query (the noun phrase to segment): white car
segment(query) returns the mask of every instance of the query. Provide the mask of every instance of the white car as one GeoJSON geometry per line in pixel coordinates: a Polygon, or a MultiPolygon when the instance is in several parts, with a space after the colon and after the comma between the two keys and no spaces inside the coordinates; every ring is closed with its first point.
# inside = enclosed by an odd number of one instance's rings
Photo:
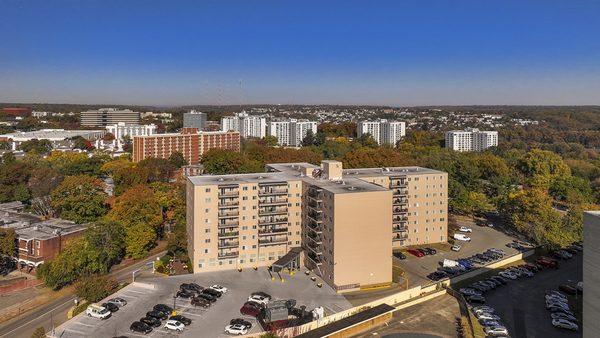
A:
{"type": "Polygon", "coordinates": [[[572,322],[565,319],[553,319],[552,321],[552,325],[558,328],[566,329],[576,331],[578,330],[578,325],[572,322]]]}
{"type": "Polygon", "coordinates": [[[473,310],[475,313],[480,312],[494,313],[495,311],[495,309],[489,306],[483,305],[481,306],[479,306],[473,307],[473,310]]]}
{"type": "Polygon", "coordinates": [[[501,319],[499,316],[489,313],[482,312],[484,313],[476,314],[476,315],[479,320],[499,320],[501,319]]]}
{"type": "Polygon", "coordinates": [[[485,328],[485,331],[486,335],[491,336],[499,336],[504,335],[504,336],[508,335],[508,331],[505,327],[501,326],[496,326],[498,327],[491,327],[485,328]]]}
{"type": "Polygon", "coordinates": [[[110,311],[106,308],[97,304],[90,304],[86,309],[86,315],[89,317],[104,319],[111,317],[111,311],[110,311]]]}
{"type": "Polygon", "coordinates": [[[247,334],[248,330],[244,325],[239,324],[235,324],[233,325],[229,325],[225,327],[225,332],[230,334],[239,335],[243,335],[247,334]]]}
{"type": "Polygon", "coordinates": [[[228,289],[226,287],[216,284],[209,287],[209,288],[214,290],[217,291],[221,292],[223,294],[227,293],[228,289]]]}
{"type": "Polygon", "coordinates": [[[468,227],[462,226],[459,229],[460,233],[461,232],[471,233],[472,231],[472,229],[468,227]]]}
{"type": "Polygon", "coordinates": [[[494,227],[493,223],[487,223],[487,226],[493,228],[494,227]]]}
{"type": "Polygon", "coordinates": [[[452,251],[456,251],[456,252],[460,251],[461,247],[461,245],[456,244],[452,246],[451,249],[452,251]]]}
{"type": "Polygon", "coordinates": [[[253,295],[249,297],[248,296],[248,301],[254,302],[259,304],[266,305],[268,304],[269,300],[267,297],[265,297],[258,295],[253,295]]]}
{"type": "Polygon", "coordinates": [[[517,278],[517,276],[509,271],[502,271],[498,274],[501,276],[505,278],[511,279],[512,280],[516,280],[517,278]]]}
{"type": "Polygon", "coordinates": [[[464,295],[476,295],[481,296],[482,294],[482,293],[474,289],[470,288],[462,288],[458,291],[464,295]]]}
{"type": "Polygon", "coordinates": [[[558,307],[562,308],[566,310],[569,310],[569,305],[561,301],[555,301],[557,300],[548,301],[547,299],[546,304],[546,308],[549,309],[553,307],[558,307]]]}
{"type": "Polygon", "coordinates": [[[184,328],[184,324],[176,320],[168,320],[165,325],[164,328],[170,330],[181,332],[182,332],[184,328]]]}

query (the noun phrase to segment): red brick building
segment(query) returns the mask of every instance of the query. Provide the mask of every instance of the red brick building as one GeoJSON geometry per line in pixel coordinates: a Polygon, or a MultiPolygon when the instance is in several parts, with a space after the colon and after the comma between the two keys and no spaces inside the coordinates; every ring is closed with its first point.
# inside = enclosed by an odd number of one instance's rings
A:
{"type": "Polygon", "coordinates": [[[201,132],[194,128],[184,128],[181,133],[163,134],[157,134],[146,136],[133,136],[133,149],[132,158],[135,163],[151,157],[158,158],[169,158],[173,153],[178,152],[183,155],[188,164],[192,165],[200,163],[201,157],[207,151],[214,148],[240,151],[240,134],[237,132],[224,132],[220,131],[214,132],[201,132]]]}
{"type": "Polygon", "coordinates": [[[32,112],[32,109],[28,108],[18,107],[6,107],[1,109],[1,112],[6,115],[11,116],[17,116],[24,117],[31,116],[32,112]]]}

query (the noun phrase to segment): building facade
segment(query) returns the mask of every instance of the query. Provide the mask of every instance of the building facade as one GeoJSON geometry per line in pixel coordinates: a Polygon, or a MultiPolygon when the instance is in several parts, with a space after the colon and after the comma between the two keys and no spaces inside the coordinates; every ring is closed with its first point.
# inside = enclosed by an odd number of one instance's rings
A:
{"type": "Polygon", "coordinates": [[[264,138],[266,135],[267,125],[266,118],[261,116],[253,116],[243,112],[234,114],[236,116],[226,116],[221,118],[221,131],[236,131],[240,133],[243,138],[264,138]]]}
{"type": "Polygon", "coordinates": [[[174,153],[178,152],[182,154],[188,164],[192,165],[199,164],[203,154],[209,150],[215,148],[236,151],[240,151],[240,136],[238,132],[202,132],[195,128],[184,128],[181,133],[161,134],[157,134],[146,136],[133,136],[133,148],[132,161],[137,162],[151,157],[168,159],[174,153]]]}
{"type": "Polygon", "coordinates": [[[70,148],[74,145],[72,139],[78,137],[82,137],[90,141],[94,141],[103,137],[107,131],[103,130],[75,130],[53,129],[43,129],[39,130],[26,132],[17,132],[1,135],[0,136],[0,141],[4,141],[9,143],[12,150],[15,151],[19,149],[20,145],[24,142],[30,141],[34,139],[41,140],[47,140],[51,142],[53,148],[58,149],[70,148]]]}
{"type": "Polygon", "coordinates": [[[406,124],[402,121],[390,121],[383,119],[376,121],[361,121],[357,123],[357,136],[360,137],[363,135],[368,134],[380,145],[387,145],[396,146],[401,139],[405,136],[406,130],[406,124]]]}
{"type": "Polygon", "coordinates": [[[206,127],[207,116],[206,113],[201,112],[193,110],[189,112],[183,114],[183,128],[196,128],[201,131],[204,131],[206,127]]]}
{"type": "Polygon", "coordinates": [[[469,128],[465,130],[455,130],[446,132],[445,137],[445,147],[453,150],[462,152],[467,151],[482,151],[488,148],[498,146],[498,131],[481,131],[475,128],[469,128]]]}
{"type": "Polygon", "coordinates": [[[305,163],[269,164],[267,173],[232,175],[187,177],[187,218],[188,248],[195,272],[264,266],[276,266],[292,252],[301,249],[304,265],[318,274],[338,292],[391,284],[391,260],[393,248],[447,241],[447,173],[419,167],[343,170],[341,161],[323,161],[320,167],[305,163]]]}
{"type": "Polygon", "coordinates": [[[585,241],[583,255],[583,282],[585,294],[583,298],[583,338],[600,337],[600,323],[597,318],[600,318],[600,305],[597,300],[600,300],[600,249],[596,243],[600,243],[600,211],[586,211],[584,215],[583,237],[585,241]]]}
{"type": "Polygon", "coordinates": [[[156,134],[156,125],[152,124],[148,125],[143,125],[127,124],[122,122],[112,125],[106,126],[107,132],[113,134],[114,139],[111,143],[111,147],[113,150],[122,151],[123,149],[123,142],[125,136],[132,138],[135,136],[147,136],[156,134]]]}
{"type": "Polygon", "coordinates": [[[280,146],[285,146],[300,147],[309,130],[315,135],[317,132],[317,122],[305,120],[290,119],[285,121],[271,121],[268,126],[267,133],[272,136],[276,137],[280,146]]]}
{"type": "Polygon", "coordinates": [[[84,111],[80,113],[80,120],[81,126],[92,127],[103,127],[120,123],[133,124],[140,124],[140,113],[128,109],[106,108],[102,108],[97,110],[84,111]]]}

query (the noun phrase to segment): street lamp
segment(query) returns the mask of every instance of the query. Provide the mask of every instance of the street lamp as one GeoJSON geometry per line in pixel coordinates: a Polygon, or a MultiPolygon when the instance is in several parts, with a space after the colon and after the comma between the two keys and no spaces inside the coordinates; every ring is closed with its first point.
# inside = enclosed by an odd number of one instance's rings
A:
{"type": "Polygon", "coordinates": [[[176,302],[177,296],[175,293],[173,296],[173,312],[177,311],[176,310],[176,302]]]}

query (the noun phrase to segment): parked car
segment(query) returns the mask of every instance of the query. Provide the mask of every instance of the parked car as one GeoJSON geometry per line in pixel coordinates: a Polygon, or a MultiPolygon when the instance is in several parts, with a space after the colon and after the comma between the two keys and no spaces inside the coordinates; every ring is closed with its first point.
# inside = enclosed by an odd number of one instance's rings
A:
{"type": "Polygon", "coordinates": [[[423,257],[424,255],[425,254],[415,249],[408,249],[407,252],[417,257],[423,257]]]}
{"type": "Polygon", "coordinates": [[[153,308],[153,310],[160,311],[169,314],[173,312],[173,308],[167,305],[163,304],[156,304],[153,308]]]}
{"type": "Polygon", "coordinates": [[[553,319],[552,321],[552,325],[558,328],[566,329],[576,331],[578,330],[578,325],[572,322],[565,319],[553,319]]]}
{"type": "Polygon", "coordinates": [[[489,327],[495,327],[502,326],[502,325],[499,321],[495,320],[480,320],[479,322],[484,328],[489,327]]]}
{"type": "Polygon", "coordinates": [[[131,332],[134,332],[146,334],[147,334],[153,331],[152,327],[142,322],[136,321],[131,324],[130,329],[131,332]]]}
{"type": "Polygon", "coordinates": [[[204,308],[209,307],[211,302],[201,297],[193,297],[191,300],[191,305],[195,306],[206,307],[204,308]]]}
{"type": "Polygon", "coordinates": [[[250,329],[252,326],[252,324],[248,321],[241,318],[235,318],[237,319],[233,319],[230,321],[230,325],[241,325],[245,327],[246,329],[250,329]]]}
{"type": "Polygon", "coordinates": [[[438,251],[433,248],[428,247],[423,249],[428,255],[435,255],[437,252],[438,251]]]}
{"type": "Polygon", "coordinates": [[[176,294],[176,297],[181,298],[188,299],[193,297],[197,294],[195,292],[191,292],[186,289],[181,289],[183,290],[179,290],[176,294]]]}
{"type": "Polygon", "coordinates": [[[141,318],[139,321],[143,323],[152,327],[158,327],[161,325],[161,321],[158,318],[148,316],[141,318]]]}
{"type": "Polygon", "coordinates": [[[550,307],[546,309],[553,313],[561,313],[569,315],[574,316],[574,313],[569,309],[562,306],[557,305],[553,305],[550,307]]]}
{"type": "Polygon", "coordinates": [[[456,240],[470,242],[471,240],[472,239],[468,236],[467,236],[464,234],[455,233],[453,236],[454,239],[456,240]]]}
{"type": "Polygon", "coordinates": [[[184,328],[184,324],[176,320],[168,320],[164,326],[165,329],[180,332],[182,332],[184,328]]]}
{"type": "Polygon", "coordinates": [[[549,268],[558,268],[558,264],[557,261],[547,258],[540,258],[536,260],[536,263],[544,267],[549,268]]]}
{"type": "Polygon", "coordinates": [[[247,315],[255,317],[259,315],[262,311],[262,307],[257,303],[251,302],[246,302],[242,307],[239,312],[244,315],[247,315]]]}
{"type": "Polygon", "coordinates": [[[485,313],[481,313],[477,314],[476,315],[479,320],[498,320],[502,319],[498,316],[493,314],[487,313],[483,312],[485,313]]]}
{"type": "Polygon", "coordinates": [[[447,277],[447,275],[445,272],[441,271],[436,271],[430,274],[426,277],[433,281],[437,281],[439,280],[447,277]]]}
{"type": "Polygon", "coordinates": [[[393,253],[394,257],[398,258],[398,259],[402,260],[406,259],[406,255],[403,253],[399,251],[393,253]]]}
{"type": "Polygon", "coordinates": [[[495,327],[489,327],[484,329],[486,335],[491,336],[507,336],[508,334],[508,332],[506,328],[502,326],[499,326],[495,327]]]}
{"type": "Polygon", "coordinates": [[[419,249],[415,249],[420,252],[424,255],[430,255],[430,253],[424,249],[422,248],[417,248],[419,249]]]}
{"type": "Polygon", "coordinates": [[[168,318],[168,314],[164,312],[153,310],[146,313],[147,318],[148,317],[152,317],[156,318],[160,320],[164,320],[168,318]]]}
{"type": "Polygon", "coordinates": [[[472,288],[462,288],[458,291],[464,295],[468,296],[471,295],[476,295],[481,296],[482,294],[481,292],[472,288]]]}
{"type": "Polygon", "coordinates": [[[91,304],[86,308],[86,312],[85,312],[88,317],[90,317],[102,319],[107,319],[112,316],[111,315],[111,311],[105,307],[97,304],[91,304]]]}
{"type": "Polygon", "coordinates": [[[203,294],[207,294],[217,298],[219,298],[222,296],[222,292],[216,290],[211,288],[206,288],[200,293],[203,294]]]}
{"type": "Polygon", "coordinates": [[[451,250],[456,252],[460,251],[461,247],[461,245],[456,244],[452,246],[451,249],[451,250]]]}
{"type": "Polygon", "coordinates": [[[110,299],[106,302],[114,304],[120,307],[126,306],[127,305],[127,301],[125,299],[118,297],[110,299]]]}
{"type": "Polygon", "coordinates": [[[175,315],[170,317],[169,316],[169,320],[174,320],[180,322],[186,326],[190,325],[192,322],[192,320],[184,316],[180,315],[175,315]]]}
{"type": "Polygon", "coordinates": [[[233,325],[229,325],[225,327],[225,332],[230,334],[239,335],[243,335],[247,334],[248,330],[245,326],[239,324],[235,324],[233,325]]]}
{"type": "Polygon", "coordinates": [[[566,284],[563,284],[559,285],[559,290],[570,295],[574,295],[577,293],[577,289],[574,287],[570,285],[566,284]]]}
{"type": "Polygon", "coordinates": [[[471,303],[485,303],[485,299],[483,296],[479,295],[470,295],[466,297],[466,300],[471,303]]]}
{"type": "Polygon", "coordinates": [[[251,293],[251,296],[261,296],[268,299],[269,300],[273,299],[272,298],[270,294],[260,291],[256,292],[251,293]]]}
{"type": "Polygon", "coordinates": [[[476,306],[471,309],[476,313],[481,311],[483,312],[494,313],[495,311],[495,309],[489,306],[483,305],[480,306],[476,306]]]}
{"type": "Polygon", "coordinates": [[[252,295],[248,297],[248,301],[254,302],[262,305],[266,305],[269,301],[269,299],[265,297],[258,295],[252,295]]]}
{"type": "Polygon", "coordinates": [[[204,299],[209,302],[212,303],[213,303],[217,301],[217,299],[216,297],[204,292],[197,295],[199,296],[196,297],[204,299]]]}
{"type": "Polygon", "coordinates": [[[472,231],[472,229],[468,227],[464,226],[461,226],[458,230],[458,231],[467,233],[471,233],[472,231]]]}
{"type": "Polygon", "coordinates": [[[224,294],[228,292],[228,289],[225,287],[218,284],[215,284],[209,287],[209,288],[216,291],[221,292],[219,293],[224,294]]]}
{"type": "Polygon", "coordinates": [[[575,316],[570,315],[563,313],[551,313],[551,318],[554,319],[564,319],[570,321],[574,323],[577,323],[577,320],[575,316]]]}
{"type": "Polygon", "coordinates": [[[547,296],[555,296],[565,299],[563,300],[567,300],[567,296],[563,293],[559,291],[555,290],[549,290],[545,292],[546,297],[547,296]]]}
{"type": "Polygon", "coordinates": [[[112,313],[117,312],[119,310],[119,306],[115,305],[114,303],[106,302],[107,303],[102,303],[102,306],[109,310],[112,313]]]}

